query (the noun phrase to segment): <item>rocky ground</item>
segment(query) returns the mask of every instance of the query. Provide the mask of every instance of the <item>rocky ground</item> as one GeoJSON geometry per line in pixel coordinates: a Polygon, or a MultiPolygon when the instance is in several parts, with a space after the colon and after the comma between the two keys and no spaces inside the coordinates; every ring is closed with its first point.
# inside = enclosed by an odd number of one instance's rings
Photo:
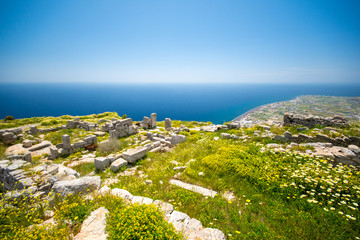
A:
{"type": "MultiPolygon", "coordinates": [[[[292,168],[296,169],[303,164],[294,163],[291,167],[277,166],[279,158],[282,164],[293,158],[316,163],[303,171],[322,163],[330,165],[323,171],[330,173],[332,168],[350,174],[336,175],[334,182],[339,184],[351,182],[347,177],[353,176],[352,182],[355,194],[350,195],[345,187],[339,186],[339,205],[345,205],[340,201],[353,202],[354,213],[345,214],[347,222],[357,217],[357,199],[360,195],[357,176],[360,163],[360,126],[340,117],[330,118],[288,115],[283,123],[278,116],[283,111],[318,101],[320,97],[301,97],[287,103],[279,103],[258,109],[244,118],[225,125],[213,125],[208,123],[172,121],[168,119],[158,123],[155,113],[139,122],[133,122],[130,118],[104,115],[82,119],[78,117],[66,117],[67,121],[57,120],[48,126],[49,119],[42,119],[46,124],[33,124],[17,128],[0,130],[2,150],[0,164],[0,178],[3,187],[2,202],[9,207],[15,199],[38,199],[36,204],[46,202],[47,215],[40,218],[40,224],[64,230],[63,226],[69,231],[66,236],[76,239],[114,239],[111,229],[115,227],[113,218],[116,207],[104,204],[92,203],[92,208],[77,222],[79,213],[75,211],[72,218],[56,218],[60,214],[55,195],[65,200],[72,195],[81,194],[87,202],[110,197],[122,199],[127,206],[156,206],[163,215],[164,220],[172,225],[177,233],[188,239],[231,239],[276,238],[285,234],[283,228],[252,234],[267,221],[272,224],[280,219],[281,211],[276,210],[280,216],[270,216],[268,212],[272,200],[265,197],[275,192],[256,192],[261,184],[278,186],[293,186],[293,183],[284,184],[279,172],[285,176],[294,175],[285,172],[292,168]],[[273,159],[265,164],[260,166],[262,159],[273,159]],[[229,166],[235,167],[237,174],[231,173],[229,166]],[[273,165],[274,171],[268,172],[268,165],[273,165]],[[269,114],[271,120],[260,120],[269,114]],[[247,219],[256,217],[253,224],[247,219]],[[267,182],[261,180],[273,175],[267,182]],[[258,177],[258,171],[265,171],[258,177]],[[233,180],[243,178],[239,183],[233,180]],[[240,159],[237,166],[232,164],[240,159]],[[341,166],[349,166],[345,171],[341,166]],[[276,104],[280,104],[275,113],[276,104]],[[254,180],[258,185],[253,186],[254,180]]],[[[312,219],[301,224],[296,220],[288,220],[289,228],[297,228],[305,234],[298,238],[319,237],[319,233],[301,229],[316,220],[312,219]]],[[[346,107],[356,103],[360,98],[347,99],[343,112],[353,120],[360,117],[346,107]]],[[[356,236],[358,228],[353,224],[347,236],[356,236]]],[[[319,111],[328,114],[336,114],[334,107],[319,111]]],[[[307,195],[309,203],[319,201],[307,195]]],[[[293,199],[306,195],[295,193],[293,199]]],[[[284,202],[274,204],[288,204],[288,196],[284,202]]],[[[285,209],[291,209],[295,206],[286,205],[285,209]]],[[[308,189],[317,187],[309,184],[308,189]]],[[[324,224],[323,231],[329,231],[324,224]]],[[[348,229],[350,225],[344,225],[344,229],[348,229]]],[[[296,219],[296,213],[291,219],[296,219]]]]}

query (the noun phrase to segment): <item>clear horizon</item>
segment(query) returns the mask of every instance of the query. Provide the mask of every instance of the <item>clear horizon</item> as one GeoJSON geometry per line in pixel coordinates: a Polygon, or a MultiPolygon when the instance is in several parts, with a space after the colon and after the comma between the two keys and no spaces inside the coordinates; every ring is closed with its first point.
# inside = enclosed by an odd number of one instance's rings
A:
{"type": "Polygon", "coordinates": [[[356,1],[327,1],[323,0],[309,1],[218,1],[205,0],[193,1],[97,1],[15,1],[0,2],[0,83],[18,82],[23,83],[71,83],[76,82],[137,84],[164,83],[259,83],[360,83],[360,3],[356,1]]]}

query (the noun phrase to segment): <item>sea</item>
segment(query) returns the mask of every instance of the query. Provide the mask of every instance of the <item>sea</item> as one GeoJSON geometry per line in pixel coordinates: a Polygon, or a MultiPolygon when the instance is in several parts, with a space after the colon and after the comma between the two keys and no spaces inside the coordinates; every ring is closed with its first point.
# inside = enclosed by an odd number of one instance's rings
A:
{"type": "Polygon", "coordinates": [[[141,120],[152,113],[157,113],[158,120],[169,118],[176,120],[212,122],[218,124],[230,121],[242,114],[260,105],[293,99],[298,96],[303,95],[356,96],[360,96],[360,84],[110,84],[88,83],[0,83],[0,118],[10,115],[16,118],[23,118],[44,116],[79,115],[97,114],[109,111],[116,112],[121,116],[124,114],[136,121],[141,120]]]}

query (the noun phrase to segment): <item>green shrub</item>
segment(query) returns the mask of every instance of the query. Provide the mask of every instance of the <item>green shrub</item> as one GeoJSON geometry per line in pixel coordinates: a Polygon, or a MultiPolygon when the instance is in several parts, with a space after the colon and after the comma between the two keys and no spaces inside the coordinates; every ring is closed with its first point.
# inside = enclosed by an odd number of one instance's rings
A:
{"type": "Polygon", "coordinates": [[[131,239],[161,239],[165,240],[170,239],[183,239],[175,230],[173,226],[165,221],[162,214],[155,206],[149,205],[139,205],[135,204],[128,207],[116,209],[111,212],[107,222],[108,236],[109,239],[122,239],[126,240],[131,239]]]}
{"type": "Polygon", "coordinates": [[[122,119],[126,119],[127,117],[127,115],[125,113],[122,117],[122,119]]]}
{"type": "Polygon", "coordinates": [[[16,119],[12,116],[7,116],[3,119],[6,121],[11,121],[16,119]]]}

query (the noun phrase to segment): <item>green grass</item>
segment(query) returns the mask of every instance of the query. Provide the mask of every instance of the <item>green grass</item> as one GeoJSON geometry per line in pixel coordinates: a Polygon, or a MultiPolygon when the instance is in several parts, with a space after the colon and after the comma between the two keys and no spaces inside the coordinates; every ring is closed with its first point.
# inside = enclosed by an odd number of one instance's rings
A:
{"type": "Polygon", "coordinates": [[[71,167],[76,171],[82,176],[84,176],[94,171],[95,171],[95,164],[93,163],[86,163],[78,165],[74,167],[71,167]]]}

